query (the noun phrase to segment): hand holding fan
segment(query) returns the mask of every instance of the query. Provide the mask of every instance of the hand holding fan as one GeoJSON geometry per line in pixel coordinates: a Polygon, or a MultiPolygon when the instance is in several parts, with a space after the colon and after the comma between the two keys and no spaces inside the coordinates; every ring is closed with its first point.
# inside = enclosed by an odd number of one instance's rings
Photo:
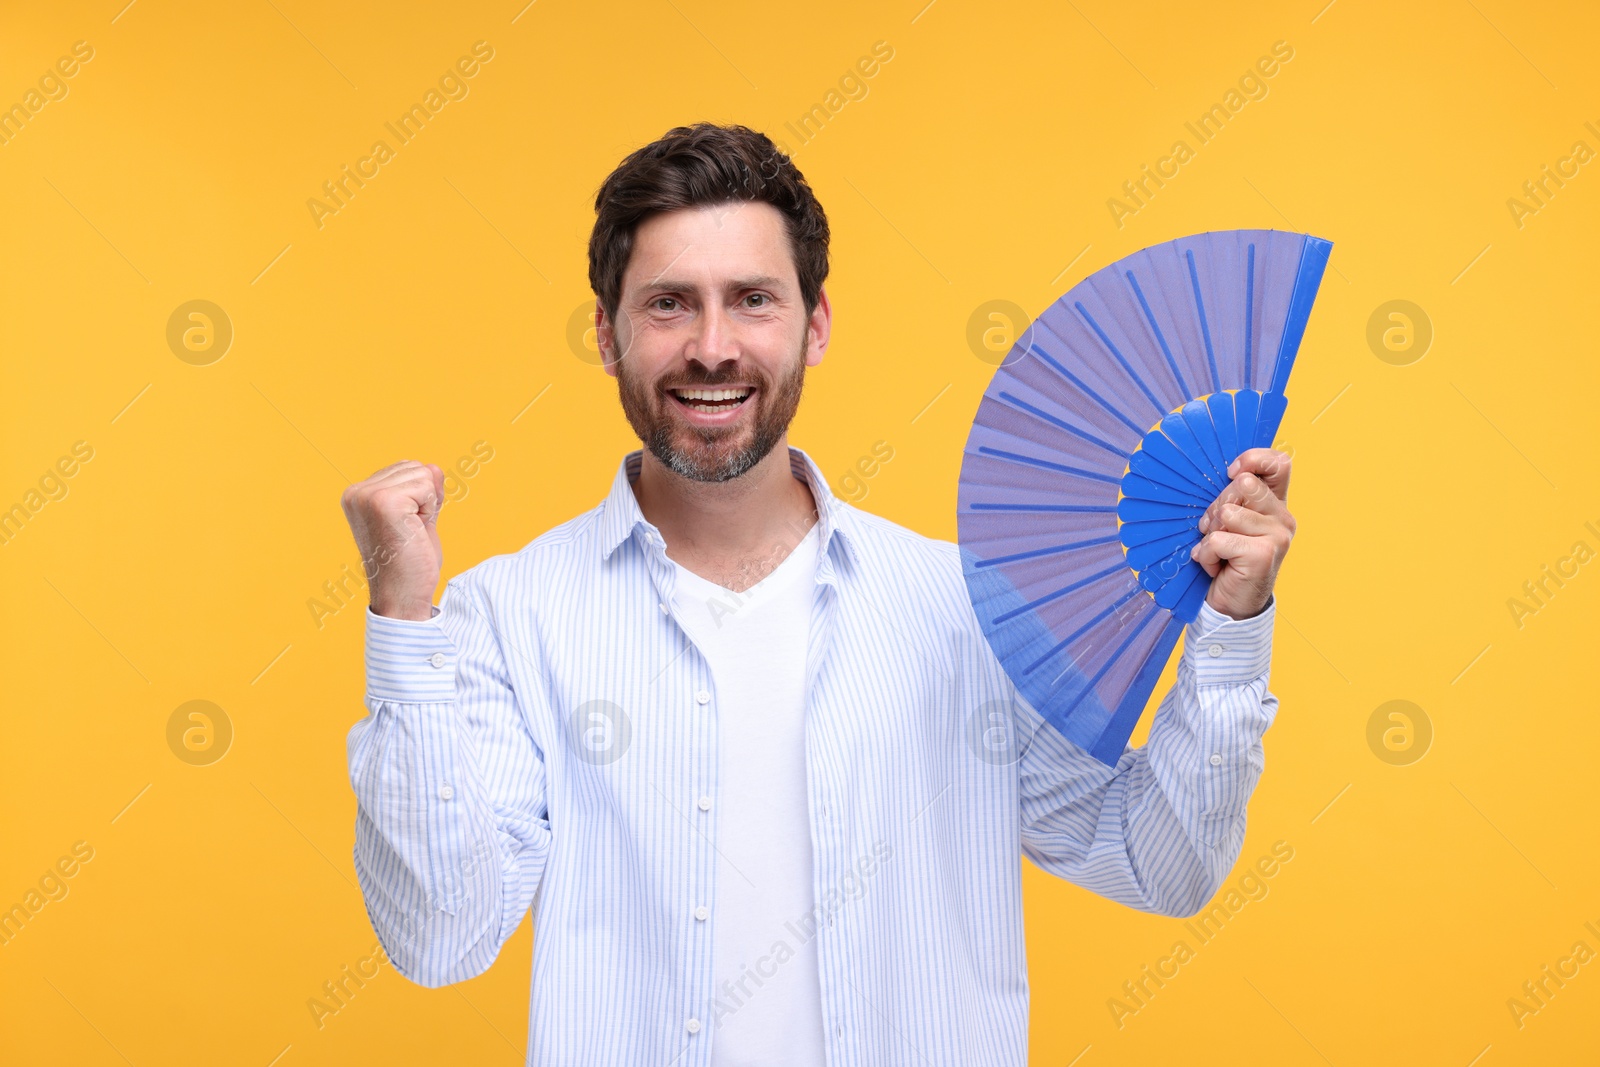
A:
{"type": "Polygon", "coordinates": [[[1099,270],[1064,294],[1021,334],[986,390],[966,445],[958,492],[958,536],[968,590],[985,636],[1020,693],[1058,731],[1105,764],[1115,765],[1183,629],[1198,614],[1211,580],[1188,553],[1199,540],[1198,519],[1230,482],[1225,470],[1241,452],[1271,445],[1287,405],[1284,393],[1332,245],[1309,235],[1263,230],[1209,232],[1153,246],[1099,270]]]}

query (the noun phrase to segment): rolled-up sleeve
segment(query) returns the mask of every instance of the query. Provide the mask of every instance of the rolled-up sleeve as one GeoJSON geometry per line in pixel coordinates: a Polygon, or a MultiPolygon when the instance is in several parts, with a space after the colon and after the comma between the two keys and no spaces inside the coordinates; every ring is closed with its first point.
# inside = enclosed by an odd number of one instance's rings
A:
{"type": "Polygon", "coordinates": [[[527,728],[489,605],[472,572],[452,579],[429,620],[399,620],[366,612],[366,715],[348,735],[349,774],[357,799],[354,863],[372,924],[397,971],[421,985],[437,986],[463,980],[485,971],[529,907],[543,874],[550,847],[543,755],[527,728]]]}
{"type": "Polygon", "coordinates": [[[1195,914],[1211,898],[1236,860],[1244,838],[1247,803],[1264,769],[1263,735],[1275,719],[1278,703],[1268,686],[1276,597],[1256,616],[1236,621],[1205,604],[1186,630],[1175,681],[1157,708],[1146,745],[1126,750],[1113,768],[1107,768],[1043,724],[1036,711],[1020,703],[1031,718],[1032,738],[1020,762],[1024,852],[1043,868],[1101,894],[1140,909],[1171,915],[1195,914]]]}

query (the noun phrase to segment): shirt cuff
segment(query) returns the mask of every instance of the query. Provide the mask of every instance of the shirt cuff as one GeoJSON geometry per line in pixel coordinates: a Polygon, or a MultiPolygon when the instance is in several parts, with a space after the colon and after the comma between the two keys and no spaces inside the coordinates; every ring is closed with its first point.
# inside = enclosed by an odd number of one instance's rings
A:
{"type": "Polygon", "coordinates": [[[412,703],[448,702],[454,700],[457,650],[454,643],[437,620],[442,610],[435,604],[429,620],[405,620],[375,614],[369,605],[366,610],[365,656],[367,697],[369,701],[412,703]]]}
{"type": "Polygon", "coordinates": [[[1186,626],[1182,663],[1194,671],[1197,684],[1225,684],[1253,681],[1269,671],[1276,599],[1273,593],[1262,612],[1248,619],[1236,620],[1216,610],[1208,603],[1202,602],[1197,618],[1186,626]]]}

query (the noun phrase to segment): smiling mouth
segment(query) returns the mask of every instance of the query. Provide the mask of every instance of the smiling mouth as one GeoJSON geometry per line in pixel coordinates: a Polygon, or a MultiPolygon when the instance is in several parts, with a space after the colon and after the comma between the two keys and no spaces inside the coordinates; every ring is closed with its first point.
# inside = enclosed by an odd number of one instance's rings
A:
{"type": "Polygon", "coordinates": [[[678,388],[667,391],[685,407],[693,411],[708,414],[715,414],[731,411],[743,405],[755,391],[749,387],[733,387],[729,388],[678,388]]]}

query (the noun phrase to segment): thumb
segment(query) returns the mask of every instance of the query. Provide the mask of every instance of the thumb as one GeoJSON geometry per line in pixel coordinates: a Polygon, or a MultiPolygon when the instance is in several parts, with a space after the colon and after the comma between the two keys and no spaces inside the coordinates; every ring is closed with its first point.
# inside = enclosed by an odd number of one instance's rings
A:
{"type": "Polygon", "coordinates": [[[419,514],[425,524],[432,524],[436,522],[440,511],[445,503],[444,488],[444,475],[442,469],[436,464],[429,463],[425,465],[432,475],[433,491],[431,499],[425,499],[419,514]]]}

